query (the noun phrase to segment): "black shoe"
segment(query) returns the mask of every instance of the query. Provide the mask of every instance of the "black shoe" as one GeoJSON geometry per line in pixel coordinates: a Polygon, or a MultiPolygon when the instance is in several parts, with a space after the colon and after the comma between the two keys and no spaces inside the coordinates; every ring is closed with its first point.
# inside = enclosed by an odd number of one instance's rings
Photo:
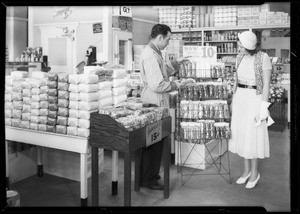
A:
{"type": "Polygon", "coordinates": [[[158,183],[150,185],[146,186],[150,189],[155,190],[163,190],[164,188],[164,186],[158,183]]]}

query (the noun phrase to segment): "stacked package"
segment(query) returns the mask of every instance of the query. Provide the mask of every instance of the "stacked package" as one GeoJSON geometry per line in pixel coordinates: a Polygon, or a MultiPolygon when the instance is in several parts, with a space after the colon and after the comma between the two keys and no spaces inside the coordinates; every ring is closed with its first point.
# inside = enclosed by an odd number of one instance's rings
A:
{"type": "Polygon", "coordinates": [[[69,99],[70,100],[69,105],[69,116],[67,124],[68,125],[67,130],[67,135],[73,135],[83,137],[88,137],[90,133],[89,129],[90,125],[90,112],[98,110],[99,106],[99,77],[94,74],[70,74],[69,77],[69,90],[70,94],[69,99]]]}
{"type": "Polygon", "coordinates": [[[50,109],[50,106],[53,110],[53,111],[57,110],[56,127],[56,133],[63,134],[67,134],[67,123],[69,115],[69,74],[63,73],[59,73],[57,76],[57,101],[57,105],[54,104],[49,106],[50,109]]]}
{"type": "Polygon", "coordinates": [[[138,107],[135,103],[125,102],[119,107],[107,107],[99,108],[99,113],[101,114],[105,114],[109,115],[125,127],[128,131],[132,131],[138,129],[167,117],[170,115],[169,108],[165,107],[151,107],[147,108],[143,107],[138,107]]]}
{"type": "Polygon", "coordinates": [[[48,78],[48,116],[46,126],[46,131],[49,132],[56,132],[57,119],[58,113],[58,74],[56,73],[49,73],[48,78]]]}
{"type": "Polygon", "coordinates": [[[114,69],[112,77],[113,77],[112,85],[112,89],[113,101],[114,106],[117,106],[127,100],[127,87],[126,89],[127,83],[127,79],[126,70],[122,69],[114,69]]]}
{"type": "Polygon", "coordinates": [[[33,130],[46,131],[46,126],[48,118],[48,87],[47,83],[48,81],[46,73],[40,72],[33,72],[31,78],[27,78],[23,85],[23,102],[22,123],[26,123],[23,121],[26,120],[26,114],[29,114],[28,117],[30,116],[30,124],[29,128],[33,130]]]}
{"type": "Polygon", "coordinates": [[[11,76],[7,76],[5,82],[5,125],[11,126],[12,124],[12,109],[13,107],[12,96],[13,78],[11,76]]]}
{"type": "MultiPolygon", "coordinates": [[[[23,87],[22,83],[26,80],[24,79],[28,76],[28,72],[16,71],[11,73],[11,76],[6,77],[5,92],[5,125],[10,125],[16,127],[21,127],[22,112],[23,106],[23,100],[22,95],[23,87]]],[[[23,125],[25,126],[24,122],[23,125]]]]}
{"type": "Polygon", "coordinates": [[[214,6],[214,25],[215,27],[232,26],[236,26],[237,24],[237,6],[231,5],[229,6],[214,6]]]}

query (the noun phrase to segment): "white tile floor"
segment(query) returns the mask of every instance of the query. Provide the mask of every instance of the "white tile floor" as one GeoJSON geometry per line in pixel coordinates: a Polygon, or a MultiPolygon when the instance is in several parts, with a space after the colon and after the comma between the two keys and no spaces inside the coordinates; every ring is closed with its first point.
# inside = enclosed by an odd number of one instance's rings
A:
{"type": "MultiPolygon", "coordinates": [[[[136,192],[132,191],[132,206],[181,206],[188,207],[195,206],[199,207],[208,206],[259,206],[263,207],[268,211],[290,211],[290,180],[289,176],[290,162],[290,133],[288,128],[283,132],[269,132],[271,157],[270,158],[259,161],[259,170],[261,174],[261,179],[255,188],[250,190],[246,189],[243,185],[237,185],[235,182],[242,172],[242,159],[236,155],[230,154],[230,164],[232,180],[231,184],[227,182],[218,175],[197,175],[193,176],[182,186],[181,173],[177,173],[177,166],[172,165],[170,172],[170,197],[164,200],[162,191],[155,191],[145,188],[141,188],[140,192],[136,192]]],[[[50,175],[44,174],[44,177],[40,178],[33,176],[16,183],[10,185],[12,189],[16,190],[20,193],[21,203],[22,207],[33,206],[80,206],[80,186],[79,182],[66,179],[50,175]]],[[[123,206],[123,156],[119,153],[119,182],[118,195],[114,196],[111,195],[111,151],[105,151],[105,161],[104,172],[100,174],[99,181],[100,194],[99,199],[99,206],[123,206]]],[[[89,179],[88,183],[89,187],[88,192],[89,196],[88,205],[91,206],[91,180],[89,179]]]]}

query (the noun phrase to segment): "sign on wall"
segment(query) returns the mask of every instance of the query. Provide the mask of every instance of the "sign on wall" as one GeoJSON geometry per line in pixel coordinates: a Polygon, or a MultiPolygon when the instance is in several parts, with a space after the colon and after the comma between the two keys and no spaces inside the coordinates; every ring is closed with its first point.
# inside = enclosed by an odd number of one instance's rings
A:
{"type": "Polygon", "coordinates": [[[130,6],[120,6],[120,16],[125,16],[132,17],[132,11],[130,6]]]}
{"type": "Polygon", "coordinates": [[[191,61],[199,61],[203,63],[203,62],[210,63],[212,64],[217,62],[217,47],[215,46],[183,46],[183,56],[190,56],[192,57],[188,59],[191,61]]]}
{"type": "Polygon", "coordinates": [[[102,23],[96,23],[94,24],[93,25],[93,32],[94,34],[98,33],[102,33],[102,23]]]}

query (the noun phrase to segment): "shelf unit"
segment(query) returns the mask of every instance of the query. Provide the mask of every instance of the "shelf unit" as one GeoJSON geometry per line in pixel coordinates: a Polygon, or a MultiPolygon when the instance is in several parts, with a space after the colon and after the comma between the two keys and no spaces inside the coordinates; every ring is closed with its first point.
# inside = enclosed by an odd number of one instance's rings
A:
{"type": "MultiPolygon", "coordinates": [[[[172,29],[172,33],[175,34],[184,33],[188,33],[188,36],[189,40],[184,40],[185,45],[203,45],[201,46],[208,45],[212,45],[217,44],[217,45],[229,43],[237,43],[237,39],[231,40],[222,40],[218,41],[214,40],[210,41],[209,40],[205,40],[205,33],[210,33],[216,31],[242,31],[249,30],[253,31],[253,30],[284,29],[289,29],[291,25],[287,24],[289,25],[282,25],[256,26],[234,26],[214,27],[193,28],[177,29],[172,29]],[[193,39],[192,34],[196,32],[201,32],[201,40],[198,39],[193,41],[193,39]]],[[[217,54],[220,56],[229,55],[237,55],[237,52],[221,52],[223,53],[218,52],[217,54]]]]}

